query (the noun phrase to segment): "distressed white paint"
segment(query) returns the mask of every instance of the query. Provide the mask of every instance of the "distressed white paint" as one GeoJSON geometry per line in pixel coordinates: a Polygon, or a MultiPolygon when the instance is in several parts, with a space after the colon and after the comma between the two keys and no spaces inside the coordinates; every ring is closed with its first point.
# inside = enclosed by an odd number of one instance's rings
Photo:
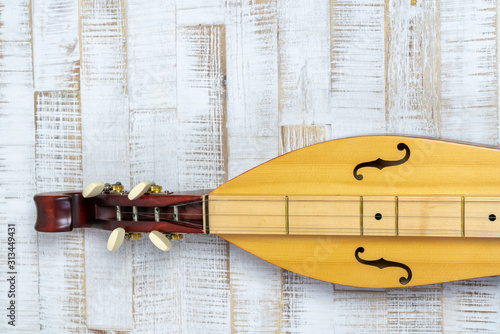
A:
{"type": "Polygon", "coordinates": [[[278,42],[279,108],[281,125],[298,124],[296,125],[323,124],[331,122],[329,102],[330,94],[330,77],[329,73],[330,65],[330,0],[314,1],[305,6],[302,2],[291,0],[278,1],[278,25],[279,29],[278,42]]]}
{"type": "Polygon", "coordinates": [[[343,1],[331,0],[331,19],[330,23],[331,27],[330,43],[331,47],[331,95],[330,99],[332,132],[334,138],[357,135],[381,133],[385,132],[385,67],[384,2],[376,0],[365,1],[349,0],[343,1]],[[365,126],[360,125],[360,120],[364,121],[365,126]]]}
{"type": "Polygon", "coordinates": [[[500,321],[498,311],[500,308],[500,302],[498,296],[498,277],[494,277],[449,283],[444,285],[442,298],[443,318],[443,328],[451,332],[465,332],[470,331],[488,333],[497,333],[500,321]]]}
{"type": "MultiPolygon", "coordinates": [[[[36,177],[37,191],[42,192],[54,190],[54,186],[59,185],[69,190],[82,188],[82,168],[80,101],[78,92],[36,92],[35,97],[36,145],[36,177]]],[[[42,332],[49,333],[61,331],[77,333],[85,329],[85,304],[84,241],[82,231],[75,231],[63,239],[51,234],[40,234],[38,239],[40,256],[39,261],[39,281],[42,288],[40,292],[40,324],[42,332]]]]}
{"type": "Polygon", "coordinates": [[[432,333],[442,332],[447,328],[443,326],[442,291],[443,285],[439,284],[405,289],[393,289],[387,291],[387,321],[388,332],[395,333],[415,332],[432,333]]]}
{"type": "Polygon", "coordinates": [[[232,0],[227,2],[227,74],[228,98],[228,112],[227,121],[229,154],[228,169],[228,174],[230,178],[234,177],[253,167],[278,155],[278,135],[279,114],[278,95],[277,6],[276,1],[248,2],[237,0],[232,0]]]}
{"type": "MultiPolygon", "coordinates": [[[[421,1],[416,5],[411,5],[411,1],[386,1],[386,8],[386,84],[386,109],[387,131],[394,134],[439,136],[440,128],[439,118],[441,86],[439,30],[439,5],[437,1],[421,1]]],[[[445,57],[443,63],[447,61],[445,57]]]]}
{"type": "MultiPolygon", "coordinates": [[[[112,182],[119,181],[126,187],[130,187],[129,140],[129,116],[127,92],[127,70],[125,32],[126,3],[122,0],[108,1],[89,1],[81,1],[81,104],[83,139],[82,145],[83,153],[83,179],[85,184],[96,181],[112,182]]],[[[132,291],[131,245],[127,242],[119,251],[111,253],[106,250],[106,243],[109,232],[88,229],[85,234],[86,321],[87,329],[133,330],[132,291]]]]}
{"type": "MultiPolygon", "coordinates": [[[[226,131],[227,106],[226,95],[226,31],[224,26],[218,25],[179,27],[177,35],[178,100],[177,109],[176,155],[178,167],[178,187],[183,190],[212,189],[227,181],[227,154],[226,131]]],[[[177,282],[181,300],[180,316],[183,320],[180,331],[188,333],[226,331],[230,331],[231,308],[228,302],[230,294],[229,277],[228,246],[226,242],[216,237],[189,235],[179,245],[181,252],[178,261],[179,278],[177,282]]]]}
{"type": "Polygon", "coordinates": [[[1,310],[0,333],[33,333],[39,329],[39,315],[37,235],[33,229],[33,221],[36,215],[30,198],[35,190],[34,173],[34,117],[32,57],[30,22],[30,1],[0,1],[0,9],[0,129],[0,306],[1,310]],[[8,241],[7,224],[15,224],[16,230],[16,297],[16,327],[8,326],[7,309],[9,301],[8,294],[11,285],[7,282],[9,269],[7,265],[8,241]]]}
{"type": "Polygon", "coordinates": [[[226,0],[176,0],[176,9],[177,11],[176,16],[177,26],[213,25],[219,25],[224,24],[226,18],[224,8],[226,0]]]}
{"type": "Polygon", "coordinates": [[[34,73],[35,88],[37,91],[52,90],[79,90],[80,72],[80,61],[79,38],[78,2],[71,0],[51,0],[49,1],[37,0],[33,2],[33,10],[32,20],[33,28],[33,51],[34,55],[33,60],[35,72],[34,73]]]}
{"type": "Polygon", "coordinates": [[[224,26],[197,26],[193,27],[183,27],[178,30],[178,51],[177,65],[179,74],[178,79],[178,88],[177,115],[179,126],[184,130],[178,134],[182,136],[182,145],[178,147],[179,165],[179,188],[186,190],[212,189],[227,181],[226,166],[227,162],[226,133],[226,87],[225,30],[224,26]]]}
{"type": "MultiPolygon", "coordinates": [[[[106,231],[46,235],[36,234],[32,229],[34,214],[31,199],[35,186],[38,191],[80,187],[83,182],[120,180],[127,185],[149,178],[174,191],[211,187],[283,152],[323,138],[390,132],[432,136],[498,145],[498,14],[496,1],[419,1],[412,7],[409,1],[376,1],[342,0],[301,2],[280,0],[274,1],[103,1],[32,0],[0,5],[0,131],[0,227],[14,220],[25,240],[20,243],[19,332],[100,332],[122,330],[134,333],[195,332],[334,332],[338,333],[463,332],[497,332],[500,325],[498,277],[401,290],[367,290],[327,284],[278,269],[215,237],[191,236],[176,243],[171,253],[161,253],[146,239],[124,245],[119,254],[105,251],[106,231]],[[81,98],[81,153],[78,144],[77,97],[81,98]]],[[[0,252],[0,274],[5,267],[5,254],[0,252]]],[[[6,286],[0,276],[0,296],[5,296],[6,286]]],[[[5,247],[5,235],[0,235],[0,246],[5,247]]],[[[5,322],[0,322],[0,331],[5,332],[5,322]]]]}
{"type": "Polygon", "coordinates": [[[447,0],[440,3],[441,38],[441,80],[442,84],[441,109],[441,133],[443,138],[495,145],[499,145],[498,108],[498,70],[497,31],[498,11],[496,1],[451,1],[447,0]]]}
{"type": "Polygon", "coordinates": [[[174,0],[166,1],[159,0],[155,1],[127,1],[127,48],[128,70],[128,87],[130,106],[131,110],[135,110],[175,108],[176,104],[176,13],[174,0]]]}
{"type": "MultiPolygon", "coordinates": [[[[249,2],[236,0],[227,2],[227,15],[228,117],[227,121],[229,156],[228,172],[230,179],[254,166],[278,155],[279,116],[278,97],[278,7],[276,1],[253,1],[249,2]]],[[[231,244],[230,252],[231,315],[233,332],[244,332],[253,327],[265,332],[278,332],[281,324],[281,269],[259,260],[231,244]]]]}
{"type": "Polygon", "coordinates": [[[182,144],[182,138],[178,139],[178,124],[176,121],[176,109],[160,109],[158,110],[135,110],[130,112],[130,164],[132,184],[137,184],[143,181],[147,181],[154,182],[163,187],[163,190],[178,191],[178,176],[180,172],[178,168],[177,157],[177,147],[182,144]]]}

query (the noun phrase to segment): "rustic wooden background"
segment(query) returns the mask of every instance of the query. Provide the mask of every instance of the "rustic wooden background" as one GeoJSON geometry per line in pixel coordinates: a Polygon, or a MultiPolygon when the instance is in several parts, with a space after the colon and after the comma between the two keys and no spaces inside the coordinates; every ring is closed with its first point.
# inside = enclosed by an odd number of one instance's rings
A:
{"type": "Polygon", "coordinates": [[[495,277],[414,288],[391,290],[356,289],[313,280],[282,270],[212,236],[188,236],[168,253],[159,252],[147,239],[125,244],[119,252],[109,253],[105,248],[108,232],[79,230],[63,234],[37,234],[33,228],[35,216],[33,193],[61,189],[80,189],[91,181],[120,181],[129,187],[143,180],[152,180],[172,191],[212,188],[254,166],[280,154],[316,142],[347,136],[387,133],[417,135],[499,146],[498,6],[496,1],[444,0],[403,0],[326,0],[318,1],[274,0],[0,0],[0,286],[0,332],[35,333],[227,333],[231,332],[336,333],[471,332],[500,333],[500,277],[495,277]],[[7,325],[7,223],[17,224],[17,327],[7,325]]]}

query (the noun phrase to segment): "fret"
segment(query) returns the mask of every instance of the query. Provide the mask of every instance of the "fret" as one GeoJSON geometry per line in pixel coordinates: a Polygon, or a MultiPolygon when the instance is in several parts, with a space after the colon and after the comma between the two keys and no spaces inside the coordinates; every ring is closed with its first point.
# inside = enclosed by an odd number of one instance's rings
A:
{"type": "Polygon", "coordinates": [[[370,236],[391,236],[396,235],[396,202],[394,196],[363,196],[363,235],[370,236]]]}
{"type": "Polygon", "coordinates": [[[500,198],[490,197],[465,197],[465,237],[500,237],[500,198]]]}
{"type": "Polygon", "coordinates": [[[289,222],[290,234],[315,235],[360,235],[360,219],[359,215],[360,209],[360,196],[289,196],[289,222]]]}
{"type": "MultiPolygon", "coordinates": [[[[398,228],[400,236],[441,236],[458,237],[462,236],[462,211],[461,198],[457,196],[456,197],[440,196],[398,196],[398,228]]],[[[465,224],[467,227],[467,219],[465,224]]],[[[467,213],[467,208],[464,209],[467,213]]]]}

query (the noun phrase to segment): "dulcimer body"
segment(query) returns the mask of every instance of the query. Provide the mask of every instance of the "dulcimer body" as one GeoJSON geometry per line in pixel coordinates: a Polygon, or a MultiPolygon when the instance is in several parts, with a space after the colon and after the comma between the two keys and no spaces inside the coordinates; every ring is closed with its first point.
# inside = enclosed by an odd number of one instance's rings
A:
{"type": "Polygon", "coordinates": [[[285,154],[254,168],[211,191],[173,194],[148,191],[138,199],[130,200],[125,191],[106,190],[92,198],[84,198],[80,192],[43,193],[35,195],[38,216],[35,228],[41,232],[67,232],[75,228],[98,228],[111,231],[121,228],[127,233],[145,233],[154,231],[168,235],[183,233],[215,234],[251,253],[282,268],[323,281],[354,286],[380,288],[424,285],[500,274],[500,150],[496,149],[428,139],[396,136],[367,136],[342,139],[317,144],[285,154]]]}

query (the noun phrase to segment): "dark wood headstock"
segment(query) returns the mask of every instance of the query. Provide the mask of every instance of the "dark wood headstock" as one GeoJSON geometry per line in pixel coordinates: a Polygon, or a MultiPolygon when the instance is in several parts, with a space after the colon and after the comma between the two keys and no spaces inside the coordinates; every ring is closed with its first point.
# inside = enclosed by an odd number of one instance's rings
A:
{"type": "Polygon", "coordinates": [[[35,229],[40,232],[63,232],[70,231],[74,228],[96,228],[110,230],[120,227],[124,228],[126,232],[150,232],[155,230],[164,233],[204,233],[203,228],[202,196],[208,192],[197,192],[177,194],[146,194],[139,198],[132,201],[124,194],[103,193],[95,197],[85,199],[79,191],[63,192],[40,193],[34,196],[37,209],[37,218],[35,229]],[[117,207],[120,207],[121,219],[117,214],[117,207]],[[133,211],[137,213],[137,220],[134,220],[133,211]],[[155,207],[158,212],[155,218],[155,207]]]}

